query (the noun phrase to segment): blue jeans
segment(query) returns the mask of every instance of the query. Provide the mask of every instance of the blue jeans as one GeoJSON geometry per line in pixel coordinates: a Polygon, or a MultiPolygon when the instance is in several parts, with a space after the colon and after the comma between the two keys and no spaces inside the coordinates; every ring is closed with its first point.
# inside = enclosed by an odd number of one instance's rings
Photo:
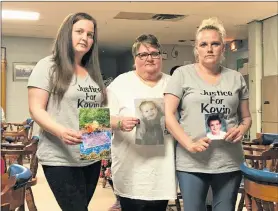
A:
{"type": "Polygon", "coordinates": [[[183,200],[184,207],[184,211],[206,211],[206,199],[209,187],[211,186],[213,194],[213,200],[212,205],[213,211],[234,211],[237,198],[238,191],[242,177],[242,175],[240,171],[231,172],[227,173],[211,174],[203,173],[195,173],[189,172],[177,171],[177,174],[182,196],[183,200]]]}

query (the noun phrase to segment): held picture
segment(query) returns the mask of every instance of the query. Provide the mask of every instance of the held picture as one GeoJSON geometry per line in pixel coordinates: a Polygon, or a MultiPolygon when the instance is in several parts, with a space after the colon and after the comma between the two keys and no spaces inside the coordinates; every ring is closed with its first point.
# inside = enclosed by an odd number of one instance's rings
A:
{"type": "Polygon", "coordinates": [[[224,120],[223,115],[224,114],[219,114],[216,113],[212,114],[205,114],[205,115],[206,133],[208,138],[212,140],[219,140],[223,139],[227,131],[225,118],[224,120]]]}
{"type": "Polygon", "coordinates": [[[82,133],[82,142],[80,145],[80,158],[83,160],[104,160],[110,158],[111,140],[112,134],[110,124],[110,112],[108,108],[79,108],[79,128],[82,133]]]}
{"type": "Polygon", "coordinates": [[[164,103],[164,102],[162,98],[152,98],[150,99],[139,99],[135,100],[136,114],[136,115],[140,120],[140,124],[137,125],[136,130],[136,139],[135,143],[139,145],[163,145],[164,143],[164,133],[166,132],[165,127],[164,103]]]}
{"type": "Polygon", "coordinates": [[[13,79],[14,81],[21,80],[28,80],[28,79],[31,74],[33,70],[36,65],[36,62],[28,62],[26,63],[13,63],[13,79]]]}

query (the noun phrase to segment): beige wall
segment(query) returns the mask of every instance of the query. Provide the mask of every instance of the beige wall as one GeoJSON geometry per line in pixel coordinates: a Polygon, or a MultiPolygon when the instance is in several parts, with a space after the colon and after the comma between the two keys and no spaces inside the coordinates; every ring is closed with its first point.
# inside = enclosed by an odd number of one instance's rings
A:
{"type": "Polygon", "coordinates": [[[163,72],[169,74],[172,67],[176,66],[177,65],[184,65],[184,61],[188,61],[189,62],[194,63],[195,61],[193,53],[193,47],[191,46],[185,46],[167,45],[163,45],[162,48],[163,52],[166,52],[168,56],[167,59],[168,60],[163,60],[163,72]],[[177,52],[177,56],[175,56],[175,52],[177,52]]]}
{"type": "Polygon", "coordinates": [[[38,62],[42,58],[50,54],[51,50],[52,39],[47,39],[15,37],[2,37],[2,46],[6,47],[7,55],[6,94],[6,117],[7,121],[14,122],[20,122],[24,120],[29,117],[28,107],[27,90],[27,81],[13,81],[13,62],[38,62]]]}
{"type": "MultiPolygon", "coordinates": [[[[14,62],[37,62],[42,58],[50,54],[53,40],[50,39],[19,37],[3,37],[2,46],[7,47],[7,59],[8,63],[7,70],[7,111],[6,116],[8,121],[16,122],[21,121],[29,117],[27,94],[27,81],[13,81],[12,64],[14,62]]],[[[194,62],[193,47],[191,46],[163,45],[162,48],[164,52],[167,52],[168,58],[163,61],[163,72],[169,73],[171,68],[176,65],[183,65],[185,60],[186,61],[194,62]],[[174,52],[178,51],[178,56],[175,58],[174,52]]],[[[133,59],[129,52],[124,55],[115,55],[115,61],[112,57],[106,58],[101,58],[100,60],[105,63],[104,67],[108,67],[112,71],[111,76],[115,76],[115,70],[119,73],[130,70],[133,63],[133,59]],[[124,67],[124,71],[118,69],[123,67],[124,67]],[[125,64],[120,65],[120,61],[125,64]],[[117,67],[113,66],[117,65],[117,67]]],[[[232,67],[235,66],[238,56],[232,55],[232,52],[227,51],[226,55],[227,61],[223,64],[228,67],[232,67]]],[[[241,53],[247,54],[247,48],[246,51],[241,53]]]]}
{"type": "Polygon", "coordinates": [[[262,88],[262,132],[274,133],[278,133],[278,15],[267,19],[263,22],[263,67],[262,88]],[[269,104],[265,104],[265,101],[269,101],[269,104]]]}
{"type": "MultiPolygon", "coordinates": [[[[36,38],[24,37],[20,37],[4,36],[2,39],[2,46],[7,48],[7,91],[6,108],[7,106],[6,117],[7,121],[12,122],[20,122],[24,120],[29,117],[27,94],[27,81],[13,81],[13,62],[37,62],[44,57],[50,54],[53,40],[51,39],[36,38]]],[[[121,54],[113,56],[105,57],[101,54],[100,59],[101,65],[104,70],[105,75],[115,77],[117,74],[117,72],[125,72],[131,70],[133,62],[133,57],[126,54],[122,56],[121,54]],[[118,68],[119,59],[123,63],[124,71],[119,71],[118,68]]],[[[174,49],[178,51],[178,57],[174,59],[171,55],[171,51],[174,46],[172,45],[165,45],[162,49],[168,53],[168,59],[163,61],[163,72],[169,73],[170,69],[174,66],[178,64],[183,64],[183,61],[193,61],[192,47],[188,46],[179,46],[174,49]]]]}
{"type": "Polygon", "coordinates": [[[263,76],[276,75],[278,75],[278,15],[275,16],[265,20],[263,23],[263,76]]]}

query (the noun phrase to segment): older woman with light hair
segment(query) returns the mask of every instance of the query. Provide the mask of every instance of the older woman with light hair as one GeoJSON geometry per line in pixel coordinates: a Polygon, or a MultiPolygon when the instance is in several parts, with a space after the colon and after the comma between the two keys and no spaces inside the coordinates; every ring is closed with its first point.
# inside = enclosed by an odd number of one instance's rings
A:
{"type": "MultiPolygon", "coordinates": [[[[135,70],[119,75],[109,86],[107,90],[108,103],[112,117],[111,120],[114,131],[114,136],[112,142],[112,173],[115,193],[120,197],[122,211],[165,211],[169,200],[176,198],[175,166],[174,163],[174,143],[172,137],[168,134],[162,134],[160,142],[164,144],[160,145],[150,145],[153,141],[146,137],[142,144],[136,143],[137,131],[144,122],[136,112],[139,105],[135,103],[145,100],[155,99],[163,103],[163,92],[166,86],[170,76],[161,72],[162,66],[161,47],[157,39],[154,35],[144,34],[137,38],[132,48],[135,65],[135,70]]],[[[150,108],[147,110],[154,116],[154,111],[150,108]]]]}
{"type": "Polygon", "coordinates": [[[248,102],[248,90],[243,76],[238,72],[227,68],[221,65],[225,49],[225,30],[222,24],[217,18],[209,18],[211,19],[203,20],[196,33],[194,52],[196,59],[196,63],[180,67],[175,71],[167,86],[165,93],[165,110],[166,126],[169,131],[178,142],[176,153],[176,164],[177,174],[184,203],[184,210],[197,211],[206,211],[205,203],[208,190],[211,185],[213,195],[213,201],[212,205],[214,211],[234,211],[239,187],[242,176],[239,167],[244,160],[241,141],[244,135],[249,129],[251,125],[251,120],[248,102]],[[223,139],[211,140],[207,137],[206,120],[207,116],[214,113],[223,115],[227,128],[226,134],[223,139]],[[177,111],[181,117],[177,120],[175,115],[177,111]]]}

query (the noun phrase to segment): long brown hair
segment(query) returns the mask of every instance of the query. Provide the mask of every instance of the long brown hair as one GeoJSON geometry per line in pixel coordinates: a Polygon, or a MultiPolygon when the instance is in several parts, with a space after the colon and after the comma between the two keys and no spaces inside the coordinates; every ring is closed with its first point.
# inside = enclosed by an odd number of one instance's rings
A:
{"type": "Polygon", "coordinates": [[[53,54],[53,60],[54,64],[52,68],[53,71],[51,77],[51,83],[52,91],[54,94],[54,99],[57,100],[58,104],[60,103],[72,80],[74,72],[75,54],[74,49],[72,43],[72,33],[73,25],[80,20],[88,20],[93,22],[94,26],[94,31],[93,44],[91,48],[83,57],[81,61],[81,65],[87,70],[90,76],[98,85],[102,91],[102,104],[105,105],[107,104],[107,100],[105,86],[102,77],[100,69],[98,52],[97,33],[97,23],[95,19],[89,15],[85,13],[74,13],[67,16],[61,25],[59,29],[54,43],[52,52],[53,54]]]}

